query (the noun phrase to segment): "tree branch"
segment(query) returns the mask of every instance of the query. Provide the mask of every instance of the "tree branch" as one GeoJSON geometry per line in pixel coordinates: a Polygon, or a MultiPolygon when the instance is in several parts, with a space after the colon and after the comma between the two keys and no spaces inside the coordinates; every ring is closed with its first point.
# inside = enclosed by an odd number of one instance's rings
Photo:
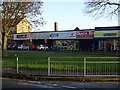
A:
{"type": "Polygon", "coordinates": [[[117,15],[118,7],[120,4],[120,3],[115,3],[117,2],[113,3],[108,0],[104,1],[106,0],[92,0],[92,2],[85,2],[86,8],[86,9],[85,13],[90,14],[92,14],[93,17],[97,17],[101,16],[99,17],[104,16],[106,15],[106,17],[109,11],[109,15],[107,16],[113,15],[117,15]],[[110,7],[113,6],[112,8],[110,7]]]}

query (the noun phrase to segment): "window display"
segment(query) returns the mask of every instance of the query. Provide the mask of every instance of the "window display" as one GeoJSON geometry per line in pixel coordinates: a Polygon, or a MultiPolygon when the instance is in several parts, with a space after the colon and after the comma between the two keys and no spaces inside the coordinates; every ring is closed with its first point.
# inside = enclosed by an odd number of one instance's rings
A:
{"type": "Polygon", "coordinates": [[[66,50],[77,50],[77,49],[78,45],[77,47],[78,43],[77,45],[78,41],[76,40],[56,40],[54,43],[54,47],[55,49],[66,50]]]}

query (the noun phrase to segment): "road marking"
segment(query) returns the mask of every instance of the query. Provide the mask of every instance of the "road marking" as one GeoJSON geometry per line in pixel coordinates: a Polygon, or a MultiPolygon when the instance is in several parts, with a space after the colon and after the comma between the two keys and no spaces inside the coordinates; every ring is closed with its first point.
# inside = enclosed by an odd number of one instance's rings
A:
{"type": "Polygon", "coordinates": [[[50,86],[53,84],[48,84],[50,86]]]}
{"type": "Polygon", "coordinates": [[[52,84],[52,86],[59,86],[56,84],[52,84]]]}
{"type": "Polygon", "coordinates": [[[70,88],[75,89],[76,87],[64,86],[61,87],[66,88],[70,88]]]}
{"type": "Polygon", "coordinates": [[[31,83],[41,84],[41,82],[35,81],[28,81],[31,83]]]}

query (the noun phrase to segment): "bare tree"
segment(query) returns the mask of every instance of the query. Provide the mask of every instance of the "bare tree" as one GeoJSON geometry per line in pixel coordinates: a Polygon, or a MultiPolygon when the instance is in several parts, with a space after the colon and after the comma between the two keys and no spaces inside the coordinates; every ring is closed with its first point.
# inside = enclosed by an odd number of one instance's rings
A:
{"type": "Polygon", "coordinates": [[[38,24],[43,24],[44,20],[40,18],[36,20],[36,18],[34,21],[34,18],[40,16],[42,12],[41,11],[42,2],[41,1],[39,2],[2,2],[0,5],[0,11],[1,9],[0,13],[1,11],[0,15],[2,22],[1,33],[2,31],[2,52],[3,56],[6,56],[7,54],[7,38],[9,34],[12,29],[12,27],[11,26],[18,21],[19,21],[19,19],[23,18],[25,13],[29,14],[30,18],[31,17],[30,19],[33,23],[38,24]]]}
{"type": "Polygon", "coordinates": [[[85,2],[86,10],[85,8],[85,13],[89,14],[97,18],[100,17],[111,17],[111,19],[113,15],[118,15],[118,12],[120,4],[120,0],[87,0],[89,1],[85,2]]]}
{"type": "MultiPolygon", "coordinates": [[[[88,2],[85,2],[86,8],[85,13],[92,15],[92,16],[97,18],[102,17],[107,17],[108,19],[108,17],[112,18],[114,14],[115,15],[118,16],[118,25],[120,25],[120,0],[88,0],[88,2]]],[[[120,56],[120,41],[117,42],[118,47],[117,52],[118,55],[116,56],[120,56]]]]}

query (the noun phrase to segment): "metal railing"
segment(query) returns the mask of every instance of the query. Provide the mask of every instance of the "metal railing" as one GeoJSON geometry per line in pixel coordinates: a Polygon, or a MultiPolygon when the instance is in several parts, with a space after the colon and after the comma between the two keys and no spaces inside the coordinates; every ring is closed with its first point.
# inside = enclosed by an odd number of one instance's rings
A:
{"type": "Polygon", "coordinates": [[[38,75],[48,75],[47,71],[48,73],[48,69],[47,62],[48,64],[47,57],[24,57],[12,56],[10,57],[3,57],[2,60],[2,72],[5,73],[15,73],[19,74],[17,73],[22,74],[38,75]]]}
{"type": "Polygon", "coordinates": [[[22,57],[14,56],[10,56],[8,57],[3,57],[2,60],[2,72],[5,73],[15,73],[22,74],[39,75],[58,76],[116,76],[120,75],[120,64],[119,57],[22,57]]]}
{"type": "Polygon", "coordinates": [[[119,69],[120,64],[119,57],[49,57],[48,60],[48,75],[53,76],[119,76],[120,74],[120,67],[119,69]]]}
{"type": "Polygon", "coordinates": [[[9,56],[7,57],[2,57],[2,72],[9,73],[17,73],[17,61],[15,56],[9,56]]]}

